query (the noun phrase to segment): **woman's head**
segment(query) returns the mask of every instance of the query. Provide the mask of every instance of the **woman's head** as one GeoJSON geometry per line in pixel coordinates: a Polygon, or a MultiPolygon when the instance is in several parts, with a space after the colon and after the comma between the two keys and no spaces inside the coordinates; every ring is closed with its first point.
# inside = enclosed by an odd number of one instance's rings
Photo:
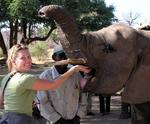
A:
{"type": "Polygon", "coordinates": [[[25,72],[30,70],[32,62],[30,54],[27,47],[22,44],[18,44],[14,45],[11,49],[10,48],[8,52],[7,65],[10,72],[12,71],[16,71],[25,72]]]}

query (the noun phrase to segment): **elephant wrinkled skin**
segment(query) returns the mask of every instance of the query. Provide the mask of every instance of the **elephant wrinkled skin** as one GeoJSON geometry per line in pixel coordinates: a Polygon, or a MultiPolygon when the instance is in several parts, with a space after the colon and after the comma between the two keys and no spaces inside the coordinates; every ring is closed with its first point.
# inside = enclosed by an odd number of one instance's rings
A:
{"type": "Polygon", "coordinates": [[[39,15],[42,17],[49,17],[55,20],[56,24],[57,24],[61,31],[62,40],[61,42],[63,46],[67,53],[68,57],[72,58],[74,55],[69,54],[68,50],[72,50],[72,54],[76,50],[80,50],[80,56],[87,59],[87,65],[95,69],[96,71],[95,76],[93,77],[91,82],[88,82],[85,88],[89,92],[105,94],[112,94],[120,90],[124,87],[125,89],[123,93],[123,101],[134,104],[150,101],[150,75],[149,77],[150,69],[150,32],[146,31],[138,30],[123,24],[115,24],[102,29],[97,31],[82,33],[78,28],[73,17],[63,7],[56,5],[49,5],[44,7],[39,10],[39,15]]]}

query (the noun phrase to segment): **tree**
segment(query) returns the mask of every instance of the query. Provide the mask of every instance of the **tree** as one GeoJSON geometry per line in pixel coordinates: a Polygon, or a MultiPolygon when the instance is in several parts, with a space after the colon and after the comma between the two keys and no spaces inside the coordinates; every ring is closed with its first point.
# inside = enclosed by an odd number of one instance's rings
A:
{"type": "MultiPolygon", "coordinates": [[[[18,40],[17,38],[18,32],[21,32],[22,36],[22,38],[21,42],[27,44],[28,44],[36,40],[40,40],[43,41],[47,39],[55,28],[56,28],[54,21],[50,19],[42,19],[37,16],[40,6],[42,6],[50,4],[56,4],[65,6],[74,16],[79,26],[82,30],[96,30],[108,25],[112,24],[110,23],[115,20],[113,12],[114,8],[113,6],[106,7],[104,0],[53,0],[0,0],[0,16],[2,17],[0,20],[0,26],[3,22],[5,26],[6,24],[10,30],[10,47],[14,44],[16,44],[18,40]],[[45,27],[49,26],[49,31],[43,36],[36,36],[35,34],[37,33],[39,26],[42,23],[45,27]]],[[[3,47],[5,46],[0,44],[2,48],[3,47]]]]}
{"type": "Polygon", "coordinates": [[[4,56],[7,56],[7,50],[6,46],[4,42],[3,36],[1,32],[1,30],[3,27],[7,27],[7,24],[4,22],[6,22],[8,17],[7,14],[6,5],[4,1],[5,0],[0,0],[0,18],[1,16],[0,21],[0,46],[2,49],[4,56]]]}
{"type": "Polygon", "coordinates": [[[82,26],[82,29],[93,30],[97,30],[110,25],[113,21],[117,21],[117,19],[115,19],[113,12],[114,11],[114,7],[112,6],[107,7],[104,1],[102,0],[96,0],[92,2],[88,1],[86,5],[83,1],[82,4],[84,5],[80,6],[81,11],[78,18],[77,17],[78,21],[79,24],[81,28],[82,26]]]}
{"type": "MultiPolygon", "coordinates": [[[[68,11],[72,13],[76,20],[78,24],[82,31],[83,30],[96,30],[104,27],[110,25],[113,21],[117,21],[113,13],[114,9],[114,7],[112,6],[107,7],[104,1],[104,0],[72,0],[58,0],[61,1],[59,4],[64,6],[68,11]]],[[[59,3],[55,3],[53,4],[57,4],[59,3]]]]}
{"type": "MultiPolygon", "coordinates": [[[[14,25],[12,30],[13,34],[13,44],[16,44],[17,42],[17,36],[19,28],[20,25],[20,30],[22,33],[23,39],[25,39],[27,38],[27,25],[32,23],[28,23],[35,19],[35,13],[36,13],[38,8],[40,4],[38,0],[14,0],[9,4],[8,8],[9,10],[9,14],[14,24],[12,25],[14,25]]],[[[23,41],[25,40],[21,40],[23,41]]]]}
{"type": "MultiPolygon", "coordinates": [[[[17,38],[18,32],[21,32],[22,36],[22,38],[21,42],[27,44],[28,44],[33,41],[38,39],[41,40],[45,40],[52,31],[50,30],[46,37],[33,37],[32,34],[35,34],[36,28],[39,26],[35,25],[43,22],[45,23],[47,20],[39,19],[40,18],[36,15],[39,13],[37,13],[40,6],[41,5],[39,0],[0,0],[0,17],[1,15],[0,22],[0,29],[5,28],[6,28],[6,24],[8,29],[9,27],[10,33],[10,38],[9,44],[10,48],[13,44],[16,44],[18,40],[17,38]]],[[[7,54],[6,48],[3,38],[4,37],[0,37],[0,45],[2,48],[4,54],[7,54]]],[[[49,24],[51,21],[48,21],[49,24]]],[[[54,23],[50,23],[52,24],[54,24],[54,23]]]]}
{"type": "Polygon", "coordinates": [[[2,49],[4,56],[7,56],[7,51],[4,41],[1,31],[0,32],[0,46],[2,49]]]}
{"type": "Polygon", "coordinates": [[[138,13],[129,12],[129,15],[128,16],[124,18],[125,22],[130,26],[132,26],[138,22],[136,22],[137,20],[140,16],[138,13]]]}

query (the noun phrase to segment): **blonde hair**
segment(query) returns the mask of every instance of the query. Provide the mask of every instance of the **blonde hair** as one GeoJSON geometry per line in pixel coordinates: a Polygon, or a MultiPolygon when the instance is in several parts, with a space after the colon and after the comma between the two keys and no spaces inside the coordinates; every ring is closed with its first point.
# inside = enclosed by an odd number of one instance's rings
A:
{"type": "Polygon", "coordinates": [[[9,49],[8,54],[7,61],[6,61],[8,68],[9,73],[10,72],[12,68],[12,61],[15,60],[15,59],[17,55],[18,51],[22,50],[26,49],[24,50],[28,49],[25,45],[21,44],[17,44],[13,46],[9,49]]]}

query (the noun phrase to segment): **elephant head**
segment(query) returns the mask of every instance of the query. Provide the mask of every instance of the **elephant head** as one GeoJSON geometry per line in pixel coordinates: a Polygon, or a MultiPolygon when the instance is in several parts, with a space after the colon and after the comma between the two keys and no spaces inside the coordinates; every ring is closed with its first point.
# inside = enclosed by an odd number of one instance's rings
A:
{"type": "Polygon", "coordinates": [[[79,50],[81,56],[87,58],[87,65],[95,69],[95,74],[91,81],[86,84],[85,89],[86,91],[95,93],[106,94],[112,94],[120,90],[124,87],[125,89],[124,97],[124,101],[131,103],[139,103],[145,101],[150,100],[150,86],[149,79],[146,75],[150,70],[148,70],[144,67],[141,66],[142,56],[146,57],[145,64],[149,65],[148,61],[150,57],[146,56],[148,54],[147,51],[149,51],[149,47],[145,47],[150,45],[150,34],[140,30],[139,31],[128,26],[123,24],[115,24],[97,31],[82,33],[79,29],[72,16],[68,13],[66,9],[60,6],[56,5],[49,5],[44,7],[39,10],[39,15],[42,17],[50,17],[55,20],[56,23],[61,30],[64,40],[62,38],[62,44],[65,50],[68,51],[65,45],[68,44],[67,48],[75,50],[79,50]],[[146,92],[144,90],[139,92],[143,79],[144,81],[144,85],[148,85],[147,92],[144,98],[142,95],[146,92]],[[142,77],[140,78],[139,76],[142,72],[142,77]],[[133,87],[137,84],[136,89],[133,87]]]}

